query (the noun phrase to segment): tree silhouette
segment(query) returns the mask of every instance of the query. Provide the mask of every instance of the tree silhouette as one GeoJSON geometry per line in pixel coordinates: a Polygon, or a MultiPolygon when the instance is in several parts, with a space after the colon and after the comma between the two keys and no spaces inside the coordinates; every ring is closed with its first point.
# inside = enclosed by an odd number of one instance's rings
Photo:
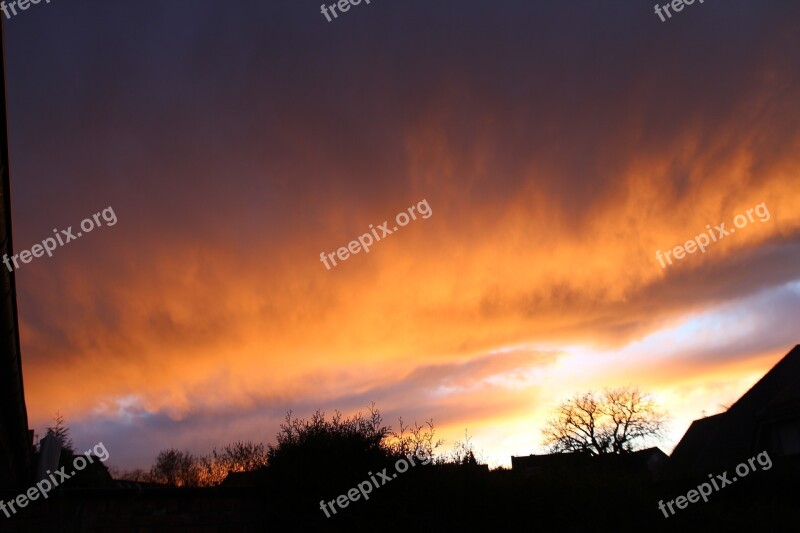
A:
{"type": "Polygon", "coordinates": [[[284,483],[297,486],[326,485],[339,480],[347,480],[355,474],[362,477],[365,472],[386,461],[390,453],[382,444],[391,429],[382,424],[382,418],[378,410],[371,406],[368,417],[364,417],[360,412],[352,417],[345,417],[337,410],[331,419],[327,419],[324,412],[318,411],[308,420],[293,418],[290,410],[281,426],[276,445],[268,445],[268,471],[276,479],[282,479],[284,483]]]}
{"type": "Polygon", "coordinates": [[[152,469],[150,475],[152,481],[178,487],[187,486],[199,486],[199,472],[197,460],[190,452],[185,452],[175,449],[170,449],[160,452],[152,469]]]}
{"type": "Polygon", "coordinates": [[[607,389],[600,394],[591,391],[574,397],[558,406],[554,417],[548,421],[543,431],[543,442],[553,453],[574,452],[587,452],[592,455],[617,454],[631,452],[649,439],[662,437],[667,418],[656,403],[647,395],[642,395],[636,387],[624,387],[616,389],[607,389]]]}
{"type": "Polygon", "coordinates": [[[322,411],[318,411],[309,419],[294,419],[289,411],[277,437],[277,444],[268,446],[267,477],[284,489],[291,487],[306,493],[340,490],[342,486],[353,486],[371,472],[381,471],[384,467],[392,468],[396,461],[411,454],[421,457],[429,456],[442,442],[436,439],[432,420],[423,425],[406,426],[401,418],[399,432],[393,432],[391,426],[384,425],[382,416],[373,403],[365,416],[361,412],[351,417],[345,417],[337,410],[329,420],[322,411]]]}
{"type": "Polygon", "coordinates": [[[237,442],[227,445],[219,451],[215,448],[210,455],[201,457],[198,461],[198,465],[200,472],[200,485],[205,486],[216,485],[223,482],[230,472],[250,472],[266,466],[268,460],[266,448],[263,443],[248,442],[237,442]]]}
{"type": "Polygon", "coordinates": [[[412,426],[407,426],[404,422],[402,417],[399,418],[399,432],[392,431],[390,427],[387,435],[384,439],[383,444],[389,452],[399,457],[411,454],[414,455],[433,456],[436,449],[445,442],[441,439],[435,439],[435,431],[433,420],[427,421],[424,426],[416,423],[412,426]]]}
{"type": "Polygon", "coordinates": [[[479,452],[480,461],[476,457],[474,447],[472,443],[472,439],[469,435],[465,428],[464,436],[464,440],[456,441],[453,446],[452,450],[448,453],[436,458],[435,464],[454,464],[466,466],[476,466],[483,463],[483,459],[479,452]]]}
{"type": "MultiPolygon", "coordinates": [[[[204,456],[196,456],[187,451],[171,449],[161,451],[150,471],[115,472],[119,479],[167,484],[178,487],[219,485],[232,473],[259,471],[258,480],[277,483],[284,490],[295,488],[308,492],[312,487],[339,486],[362,480],[366,472],[378,471],[405,456],[432,457],[443,441],[436,438],[432,419],[424,424],[406,425],[401,418],[398,432],[383,424],[382,416],[373,402],[366,416],[361,412],[346,418],[337,410],[330,419],[321,410],[313,414],[310,419],[295,418],[288,412],[276,437],[276,443],[267,445],[250,442],[235,442],[204,456]]],[[[439,458],[438,463],[477,464],[468,437],[449,458],[439,458]]]]}
{"type": "Polygon", "coordinates": [[[59,440],[63,449],[73,454],[75,453],[75,446],[70,434],[70,430],[66,425],[64,417],[58,411],[54,417],[55,425],[46,429],[47,434],[53,436],[59,440]]]}

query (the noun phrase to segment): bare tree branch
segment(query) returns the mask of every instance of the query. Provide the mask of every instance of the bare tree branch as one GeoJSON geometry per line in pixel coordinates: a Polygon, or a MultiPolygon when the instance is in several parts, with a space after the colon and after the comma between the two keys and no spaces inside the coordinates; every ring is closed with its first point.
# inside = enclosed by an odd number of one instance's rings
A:
{"type": "Polygon", "coordinates": [[[591,391],[574,397],[558,406],[554,417],[548,420],[542,432],[543,442],[553,453],[576,452],[587,452],[593,455],[629,453],[649,442],[663,437],[668,418],[648,395],[643,395],[636,387],[623,387],[615,389],[607,389],[600,394],[591,391]]]}

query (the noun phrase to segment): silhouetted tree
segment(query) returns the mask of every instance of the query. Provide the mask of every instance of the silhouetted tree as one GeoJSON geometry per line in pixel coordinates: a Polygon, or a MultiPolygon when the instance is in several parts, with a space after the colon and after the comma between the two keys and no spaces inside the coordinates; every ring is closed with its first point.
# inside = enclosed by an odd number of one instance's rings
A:
{"type": "Polygon", "coordinates": [[[543,444],[549,447],[551,452],[588,452],[593,455],[629,453],[649,439],[662,437],[667,417],[648,395],[642,395],[636,387],[624,387],[616,389],[607,389],[601,395],[590,391],[564,402],[557,407],[555,417],[548,421],[543,431],[543,444]]]}
{"type": "Polygon", "coordinates": [[[230,472],[247,472],[254,471],[266,465],[268,460],[267,451],[263,443],[248,442],[237,442],[227,445],[219,451],[215,448],[211,455],[202,457],[198,460],[200,472],[200,485],[206,486],[219,484],[227,477],[230,472]]]}
{"type": "Polygon", "coordinates": [[[191,453],[181,451],[174,449],[170,449],[160,452],[152,469],[150,474],[153,481],[157,483],[162,483],[178,487],[187,486],[199,486],[199,471],[197,460],[191,453]]]}
{"type": "Polygon", "coordinates": [[[267,477],[285,488],[291,485],[305,493],[330,491],[362,481],[367,473],[380,471],[384,467],[391,467],[395,461],[421,447],[424,451],[432,451],[441,443],[435,440],[432,421],[425,426],[415,425],[408,428],[401,420],[401,431],[395,434],[389,426],[384,425],[380,411],[372,403],[366,416],[360,412],[352,417],[345,417],[338,411],[328,420],[323,412],[318,411],[309,419],[294,419],[289,411],[277,437],[277,444],[268,446],[267,477]]]}
{"type": "Polygon", "coordinates": [[[476,466],[483,463],[476,458],[473,444],[467,430],[465,428],[464,436],[464,440],[456,441],[451,451],[436,458],[434,462],[437,464],[455,464],[469,466],[476,466]]]}
{"type": "Polygon", "coordinates": [[[58,411],[54,417],[55,425],[51,427],[47,427],[47,434],[54,436],[61,442],[62,449],[72,454],[75,454],[75,446],[70,434],[70,430],[66,425],[64,418],[58,411]]]}
{"type": "Polygon", "coordinates": [[[263,443],[255,444],[249,441],[245,442],[236,442],[226,446],[218,453],[215,448],[212,455],[219,464],[234,472],[251,471],[266,465],[267,463],[267,456],[266,449],[263,443]]]}
{"type": "Polygon", "coordinates": [[[441,439],[435,439],[435,429],[432,420],[427,421],[424,426],[416,423],[412,426],[406,426],[401,416],[399,419],[399,432],[394,432],[389,428],[388,434],[384,439],[383,444],[390,453],[399,457],[408,455],[433,456],[437,448],[445,442],[441,439]]]}
{"type": "Polygon", "coordinates": [[[381,445],[391,429],[382,424],[382,419],[378,410],[371,405],[368,418],[359,413],[352,417],[345,417],[337,410],[329,421],[323,412],[317,411],[309,420],[292,418],[291,410],[286,416],[285,422],[281,424],[276,445],[268,445],[268,470],[273,475],[282,478],[288,483],[299,485],[318,482],[327,483],[337,479],[347,479],[357,472],[359,476],[388,457],[388,451],[381,445]]]}

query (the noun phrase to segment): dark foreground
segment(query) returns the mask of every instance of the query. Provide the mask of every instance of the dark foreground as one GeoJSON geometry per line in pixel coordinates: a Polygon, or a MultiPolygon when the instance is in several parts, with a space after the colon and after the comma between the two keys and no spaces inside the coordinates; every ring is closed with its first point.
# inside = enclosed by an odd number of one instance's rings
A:
{"type": "MultiPolygon", "coordinates": [[[[67,489],[54,492],[47,500],[34,502],[11,519],[0,515],[0,532],[22,531],[113,532],[378,531],[564,531],[599,532],[643,528],[647,531],[798,531],[797,465],[784,464],[782,468],[755,474],[712,495],[707,504],[701,500],[665,519],[657,503],[684,494],[703,480],[678,480],[654,482],[622,474],[592,475],[578,482],[575,476],[524,477],[510,471],[487,471],[468,467],[442,469],[424,467],[410,471],[373,491],[369,500],[352,502],[328,519],[320,508],[320,499],[331,500],[354,486],[346,483],[331,492],[335,482],[310,490],[290,481],[280,484],[262,476],[249,478],[242,487],[190,488],[146,488],[134,486],[106,489],[67,489]]],[[[16,495],[1,495],[6,502],[16,495]]]]}

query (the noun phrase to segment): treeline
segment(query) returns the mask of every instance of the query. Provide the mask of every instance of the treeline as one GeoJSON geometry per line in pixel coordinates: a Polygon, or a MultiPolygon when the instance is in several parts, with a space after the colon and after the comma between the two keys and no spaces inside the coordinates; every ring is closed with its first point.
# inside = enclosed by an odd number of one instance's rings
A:
{"type": "Polygon", "coordinates": [[[277,475],[292,473],[307,476],[334,475],[337,470],[361,472],[382,463],[412,454],[432,456],[432,464],[478,465],[470,438],[466,433],[463,441],[457,441],[449,452],[439,452],[445,441],[436,437],[433,421],[409,426],[400,417],[397,431],[384,424],[380,412],[373,403],[365,416],[362,411],[351,417],[345,417],[337,410],[330,419],[321,410],[314,413],[309,419],[295,418],[288,412],[276,436],[276,444],[254,443],[250,441],[232,443],[207,455],[197,456],[188,451],[169,448],[160,452],[150,470],[111,471],[116,479],[181,487],[204,487],[220,485],[231,473],[269,471],[277,475]]]}
{"type": "Polygon", "coordinates": [[[172,448],[160,452],[150,470],[135,469],[122,471],[111,469],[112,476],[117,479],[145,483],[151,483],[183,487],[217,486],[232,472],[254,471],[267,464],[267,450],[263,443],[245,442],[235,442],[224,447],[220,450],[214,449],[209,455],[197,456],[188,451],[184,451],[172,448]]]}

